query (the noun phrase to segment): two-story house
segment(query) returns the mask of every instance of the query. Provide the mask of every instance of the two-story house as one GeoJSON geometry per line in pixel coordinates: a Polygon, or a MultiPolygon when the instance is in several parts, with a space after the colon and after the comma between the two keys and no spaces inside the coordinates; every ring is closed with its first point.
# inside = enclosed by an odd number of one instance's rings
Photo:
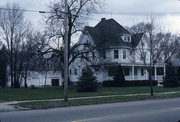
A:
{"type": "MultiPolygon", "coordinates": [[[[115,69],[120,65],[124,68],[123,69],[124,75],[126,80],[148,80],[148,73],[145,67],[144,61],[141,59],[141,55],[138,55],[138,51],[137,51],[139,46],[144,46],[144,48],[148,50],[144,54],[148,63],[149,57],[148,46],[144,37],[145,33],[142,33],[132,34],[126,29],[118,23],[113,19],[108,19],[102,18],[100,22],[94,27],[90,27],[88,26],[84,28],[84,32],[81,36],[78,42],[79,43],[87,43],[92,44],[95,48],[96,49],[86,55],[90,56],[91,60],[94,64],[90,63],[85,60],[81,59],[80,58],[75,60],[70,66],[70,80],[76,82],[74,81],[78,81],[78,78],[81,74],[83,70],[87,65],[90,66],[95,67],[94,71],[97,77],[98,81],[110,80],[114,78],[113,77],[116,71],[115,69]],[[103,68],[98,69],[97,67],[101,67],[101,66],[105,67],[103,68]]],[[[152,79],[160,81],[162,81],[163,75],[164,77],[165,68],[163,63],[155,63],[157,64],[154,66],[152,75],[152,79]]],[[[83,49],[82,45],[79,49],[83,49]]]]}

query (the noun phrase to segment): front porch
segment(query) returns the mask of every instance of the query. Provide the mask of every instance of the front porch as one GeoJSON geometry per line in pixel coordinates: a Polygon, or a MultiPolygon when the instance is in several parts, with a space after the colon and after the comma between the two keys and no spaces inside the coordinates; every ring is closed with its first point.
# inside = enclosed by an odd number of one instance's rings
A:
{"type": "MultiPolygon", "coordinates": [[[[147,69],[142,65],[122,65],[123,71],[125,78],[125,80],[129,81],[132,80],[148,80],[148,75],[149,77],[147,69]]],[[[152,76],[151,75],[152,79],[153,80],[157,80],[155,81],[162,82],[163,80],[163,78],[165,74],[165,68],[162,64],[161,66],[157,66],[153,67],[152,76]]],[[[117,66],[107,66],[109,67],[108,70],[108,75],[110,76],[114,76],[116,73],[117,66]]]]}
{"type": "MultiPolygon", "coordinates": [[[[126,80],[148,80],[148,76],[149,76],[147,69],[146,69],[142,66],[122,66],[124,71],[124,75],[126,80]]],[[[159,82],[163,81],[163,78],[165,74],[165,67],[161,66],[156,66],[153,68],[152,75],[152,80],[155,80],[159,82]]]]}

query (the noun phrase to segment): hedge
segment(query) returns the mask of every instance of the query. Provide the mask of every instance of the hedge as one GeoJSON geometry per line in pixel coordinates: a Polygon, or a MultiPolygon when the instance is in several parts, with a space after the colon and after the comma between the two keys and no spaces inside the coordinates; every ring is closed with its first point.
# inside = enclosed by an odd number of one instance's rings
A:
{"type": "MultiPolygon", "coordinates": [[[[131,81],[125,81],[123,85],[123,86],[127,87],[134,86],[150,86],[150,84],[149,80],[133,80],[131,81]]],[[[113,81],[114,80],[106,80],[108,81],[103,81],[102,86],[107,87],[119,87],[118,83],[113,81]]],[[[158,82],[153,80],[152,83],[153,81],[153,86],[157,86],[158,82]]]]}

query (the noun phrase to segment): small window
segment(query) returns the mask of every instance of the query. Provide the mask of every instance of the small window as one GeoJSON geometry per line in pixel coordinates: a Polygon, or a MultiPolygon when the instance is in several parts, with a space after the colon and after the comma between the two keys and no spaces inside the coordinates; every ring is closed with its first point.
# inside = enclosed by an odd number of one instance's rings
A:
{"type": "Polygon", "coordinates": [[[141,75],[144,76],[144,68],[141,68],[141,75]]]}
{"type": "Polygon", "coordinates": [[[70,69],[69,73],[72,74],[72,70],[70,69]]]}
{"type": "Polygon", "coordinates": [[[126,42],[131,42],[131,37],[127,35],[125,35],[124,37],[123,35],[123,40],[126,42]]]}
{"type": "Polygon", "coordinates": [[[114,50],[114,58],[117,59],[119,58],[119,51],[118,50],[114,50]]]}
{"type": "Polygon", "coordinates": [[[75,75],[77,75],[77,69],[75,69],[74,72],[75,75]]]}
{"type": "Polygon", "coordinates": [[[124,41],[127,41],[126,35],[124,38],[124,41]]]}
{"type": "Polygon", "coordinates": [[[128,35],[127,40],[129,43],[130,41],[130,37],[128,35]]]}
{"type": "Polygon", "coordinates": [[[99,74],[99,70],[97,69],[95,69],[96,76],[97,75],[99,74]]]}
{"type": "Polygon", "coordinates": [[[135,67],[134,70],[134,75],[137,76],[138,74],[138,68],[135,67]]]}
{"type": "Polygon", "coordinates": [[[94,60],[95,58],[95,52],[92,52],[92,56],[94,60]]]}
{"type": "Polygon", "coordinates": [[[131,54],[129,55],[132,55],[132,51],[128,52],[131,54]]]}
{"type": "Polygon", "coordinates": [[[85,71],[85,69],[82,69],[82,75],[85,71]]]}
{"type": "Polygon", "coordinates": [[[123,59],[126,59],[126,50],[123,50],[123,59]]]}

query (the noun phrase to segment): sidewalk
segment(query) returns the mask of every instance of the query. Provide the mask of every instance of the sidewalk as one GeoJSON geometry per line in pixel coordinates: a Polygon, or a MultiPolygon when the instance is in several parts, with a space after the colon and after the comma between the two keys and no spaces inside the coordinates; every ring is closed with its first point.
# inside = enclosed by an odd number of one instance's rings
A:
{"type": "MultiPolygon", "coordinates": [[[[49,101],[61,101],[65,99],[44,99],[42,100],[30,100],[22,101],[18,101],[4,102],[0,103],[0,112],[4,112],[15,111],[24,110],[28,110],[28,108],[24,108],[17,106],[13,105],[15,104],[27,102],[34,102],[49,101]]],[[[112,95],[100,96],[84,97],[69,98],[69,100],[73,100],[84,99],[91,99],[100,98],[115,97],[121,97],[125,96],[123,97],[132,96],[139,96],[150,95],[150,93],[143,93],[139,94],[134,94],[118,95],[112,95]]],[[[155,95],[171,94],[177,93],[180,91],[175,91],[173,92],[167,92],[155,93],[155,95]]]]}

